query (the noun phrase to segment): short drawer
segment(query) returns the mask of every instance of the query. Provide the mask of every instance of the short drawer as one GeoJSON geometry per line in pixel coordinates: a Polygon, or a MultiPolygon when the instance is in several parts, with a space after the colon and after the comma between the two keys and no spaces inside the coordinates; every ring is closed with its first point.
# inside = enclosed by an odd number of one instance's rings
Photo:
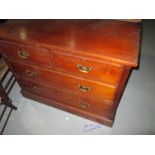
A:
{"type": "Polygon", "coordinates": [[[40,82],[45,84],[49,84],[50,86],[59,88],[63,89],[72,93],[75,93],[81,96],[95,99],[99,101],[107,100],[112,102],[116,91],[116,87],[114,86],[108,85],[103,83],[99,83],[92,81],[87,80],[68,75],[69,74],[63,74],[63,73],[51,70],[43,69],[44,68],[28,65],[26,65],[18,63],[12,62],[11,61],[9,62],[12,67],[14,72],[18,75],[32,80],[40,82]]]}
{"type": "MultiPolygon", "coordinates": [[[[48,50],[47,50],[43,48],[39,48],[27,46],[13,44],[7,43],[0,43],[1,48],[3,53],[5,57],[7,57],[11,59],[13,59],[19,62],[26,63],[35,64],[43,66],[48,66],[50,65],[50,61],[49,54],[48,50]]],[[[52,60],[51,61],[52,63],[52,60]]]]}
{"type": "Polygon", "coordinates": [[[68,93],[67,92],[52,88],[46,85],[41,84],[34,82],[31,81],[24,78],[19,78],[19,79],[22,89],[42,96],[56,101],[64,104],[69,105],[76,108],[99,115],[103,116],[103,114],[109,114],[110,110],[111,110],[111,106],[107,106],[104,102],[98,102],[94,100],[92,100],[68,93]]]}
{"type": "Polygon", "coordinates": [[[117,85],[120,79],[122,71],[122,69],[121,65],[117,64],[113,64],[106,62],[101,62],[85,58],[73,56],[66,54],[56,52],[53,54],[54,59],[54,63],[57,70],[63,71],[73,75],[79,76],[84,78],[89,79],[95,80],[108,83],[110,84],[117,85]]]}

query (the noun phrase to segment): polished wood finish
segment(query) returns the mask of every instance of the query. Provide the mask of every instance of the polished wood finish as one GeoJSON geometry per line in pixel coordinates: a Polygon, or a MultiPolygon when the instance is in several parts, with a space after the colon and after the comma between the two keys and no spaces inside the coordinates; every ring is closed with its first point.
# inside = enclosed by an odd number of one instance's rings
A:
{"type": "Polygon", "coordinates": [[[108,85],[105,83],[98,83],[94,81],[86,80],[78,77],[74,77],[70,75],[59,72],[58,72],[51,70],[43,69],[39,67],[27,65],[19,63],[13,62],[14,61],[9,61],[9,63],[15,73],[16,74],[20,76],[25,77],[28,79],[29,79],[41,82],[45,84],[48,84],[54,87],[61,89],[63,89],[72,93],[81,94],[79,95],[91,98],[94,98],[99,101],[107,100],[109,101],[113,101],[113,98],[115,94],[116,87],[114,86],[108,85]],[[90,89],[87,93],[78,87],[81,86],[89,87],[90,89]]]}
{"type": "Polygon", "coordinates": [[[90,119],[96,122],[100,123],[110,126],[114,125],[113,124],[113,120],[109,118],[110,117],[104,115],[100,116],[101,115],[96,114],[86,111],[79,109],[76,108],[67,104],[67,105],[60,102],[58,102],[55,100],[50,99],[36,94],[32,93],[28,91],[22,90],[21,92],[24,96],[40,102],[42,102],[48,105],[54,106],[54,107],[67,111],[80,116],[90,119]]]}
{"type": "Polygon", "coordinates": [[[24,78],[19,78],[18,81],[19,79],[22,88],[24,88],[24,90],[40,95],[44,97],[49,98],[58,102],[60,102],[66,105],[69,105],[82,110],[87,111],[92,113],[97,114],[101,116],[106,114],[106,115],[110,114],[110,110],[112,109],[112,106],[107,106],[108,103],[101,101],[103,102],[96,102],[95,100],[91,100],[87,98],[82,97],[78,94],[79,95],[73,95],[75,94],[70,95],[71,93],[65,91],[59,90],[61,89],[52,88],[47,85],[41,84],[40,83],[31,81],[24,78]]]}
{"type": "Polygon", "coordinates": [[[116,111],[119,103],[121,99],[121,97],[122,95],[128,80],[128,78],[131,72],[131,68],[127,66],[124,66],[121,78],[119,83],[119,87],[117,87],[117,94],[115,96],[113,107],[111,118],[112,119],[116,118],[115,117],[116,111]]]}
{"type": "Polygon", "coordinates": [[[113,20],[30,20],[11,20],[1,25],[0,36],[0,40],[6,40],[20,42],[27,44],[31,44],[32,46],[36,46],[40,45],[52,48],[53,49],[58,49],[66,51],[68,53],[78,54],[100,58],[105,59],[109,61],[113,61],[131,66],[137,66],[138,62],[140,34],[140,28],[139,24],[124,22],[113,20]]]}
{"type": "Polygon", "coordinates": [[[16,59],[17,62],[19,62],[33,64],[45,66],[49,66],[52,61],[50,61],[49,54],[50,53],[46,50],[48,49],[32,47],[19,45],[11,43],[4,43],[6,44],[2,44],[1,47],[3,50],[4,55],[10,59],[16,59]],[[26,53],[26,56],[24,57],[22,57],[22,53],[26,53]]]}
{"type": "Polygon", "coordinates": [[[0,50],[4,56],[10,68],[14,74],[21,87],[21,91],[23,95],[30,98],[67,111],[110,126],[113,124],[117,108],[124,90],[132,67],[137,67],[139,54],[140,40],[140,24],[113,20],[11,20],[1,26],[0,27],[0,50]]]}
{"type": "Polygon", "coordinates": [[[54,60],[55,68],[58,70],[71,74],[85,78],[95,80],[102,82],[105,82],[113,85],[117,85],[120,79],[122,71],[122,66],[118,64],[110,63],[109,63],[105,61],[97,61],[85,58],[86,57],[77,57],[57,52],[57,53],[52,54],[54,55],[54,60]],[[91,69],[90,71],[86,73],[82,72],[83,71],[79,69],[78,65],[80,65],[83,67],[90,67],[91,69]]]}

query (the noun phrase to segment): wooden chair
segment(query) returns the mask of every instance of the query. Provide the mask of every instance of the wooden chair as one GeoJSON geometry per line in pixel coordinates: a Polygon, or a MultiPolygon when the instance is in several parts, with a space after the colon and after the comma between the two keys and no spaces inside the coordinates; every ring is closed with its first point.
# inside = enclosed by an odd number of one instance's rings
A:
{"type": "Polygon", "coordinates": [[[1,122],[4,117],[5,111],[6,113],[7,108],[11,108],[10,109],[8,116],[7,116],[5,121],[3,122],[5,122],[2,127],[2,131],[1,129],[0,134],[3,134],[5,127],[8,121],[10,116],[13,109],[16,110],[17,108],[12,104],[12,100],[8,96],[12,88],[16,81],[13,75],[9,70],[8,66],[7,65],[2,57],[0,57],[0,108],[4,107],[3,108],[3,109],[0,115],[0,124],[1,126],[1,122]],[[2,106],[3,105],[5,106],[2,106]]]}

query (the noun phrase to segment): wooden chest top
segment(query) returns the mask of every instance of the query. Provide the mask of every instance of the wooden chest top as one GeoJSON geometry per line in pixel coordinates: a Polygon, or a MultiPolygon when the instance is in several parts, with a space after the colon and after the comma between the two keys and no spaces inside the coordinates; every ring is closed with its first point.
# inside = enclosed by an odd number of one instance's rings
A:
{"type": "Polygon", "coordinates": [[[14,20],[10,20],[5,24],[0,25],[0,40],[13,41],[19,43],[27,43],[36,46],[40,45],[46,47],[63,50],[68,53],[70,52],[74,54],[75,53],[80,55],[82,54],[87,55],[93,57],[104,59],[114,62],[116,62],[130,66],[136,67],[138,65],[138,61],[140,41],[140,25],[135,23],[131,23],[119,21],[111,20],[17,20],[19,21],[14,20]]]}

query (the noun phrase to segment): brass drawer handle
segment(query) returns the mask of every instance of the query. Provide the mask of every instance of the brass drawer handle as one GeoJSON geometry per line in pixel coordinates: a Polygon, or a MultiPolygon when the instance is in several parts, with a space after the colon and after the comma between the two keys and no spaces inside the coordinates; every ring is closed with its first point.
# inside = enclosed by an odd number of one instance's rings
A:
{"type": "Polygon", "coordinates": [[[32,86],[34,87],[32,89],[36,92],[40,93],[41,91],[41,89],[36,86],[32,86]]]}
{"type": "Polygon", "coordinates": [[[26,70],[26,74],[30,77],[36,77],[37,73],[35,72],[31,72],[33,71],[26,70]]]}
{"type": "Polygon", "coordinates": [[[91,90],[91,88],[86,86],[80,85],[78,85],[78,87],[81,91],[86,92],[92,91],[91,90]]]}
{"type": "Polygon", "coordinates": [[[91,71],[92,69],[92,68],[88,66],[84,66],[80,64],[78,64],[77,67],[78,68],[80,72],[87,73],[91,71]]]}
{"type": "Polygon", "coordinates": [[[90,105],[89,104],[84,102],[80,102],[79,105],[80,103],[80,107],[85,109],[90,107],[90,105]]]}
{"type": "Polygon", "coordinates": [[[18,51],[18,56],[22,59],[27,59],[29,57],[29,53],[26,51],[18,51]]]}

